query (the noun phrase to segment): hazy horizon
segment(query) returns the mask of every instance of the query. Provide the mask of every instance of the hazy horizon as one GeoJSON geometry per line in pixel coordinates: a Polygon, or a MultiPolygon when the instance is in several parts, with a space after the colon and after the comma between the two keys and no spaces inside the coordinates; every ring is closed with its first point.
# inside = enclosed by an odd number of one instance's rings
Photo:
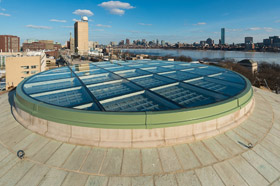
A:
{"type": "Polygon", "coordinates": [[[179,41],[189,43],[197,42],[211,38],[217,43],[220,38],[220,28],[226,28],[226,43],[239,43],[244,42],[244,36],[250,36],[254,37],[254,42],[260,42],[265,38],[275,35],[280,35],[280,15],[277,14],[280,10],[280,1],[272,0],[265,1],[257,0],[249,0],[245,2],[240,0],[230,1],[219,0],[213,1],[200,0],[194,1],[187,0],[183,1],[175,0],[171,2],[166,0],[146,1],[148,0],[134,1],[130,0],[118,1],[66,0],[55,1],[51,0],[47,2],[31,0],[26,1],[14,0],[0,0],[0,18],[1,28],[0,35],[6,34],[19,36],[21,39],[21,44],[25,39],[53,40],[64,44],[69,38],[71,31],[73,34],[73,27],[75,20],[79,20],[84,15],[89,16],[89,40],[93,41],[97,41],[101,44],[107,44],[111,41],[118,42],[127,38],[134,40],[140,39],[153,40],[159,39],[174,43],[179,41]]]}

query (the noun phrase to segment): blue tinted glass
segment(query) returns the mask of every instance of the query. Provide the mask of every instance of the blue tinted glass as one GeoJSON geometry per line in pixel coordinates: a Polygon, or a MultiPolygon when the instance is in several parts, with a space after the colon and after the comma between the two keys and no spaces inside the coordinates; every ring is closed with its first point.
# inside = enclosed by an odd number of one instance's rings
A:
{"type": "Polygon", "coordinates": [[[60,91],[54,91],[36,94],[33,94],[30,96],[40,101],[54,105],[66,107],[73,107],[84,104],[92,102],[92,100],[88,93],[87,93],[83,87],[76,87],[78,88],[67,89],[60,91]]]}
{"type": "Polygon", "coordinates": [[[120,81],[116,82],[103,84],[99,84],[92,86],[88,86],[89,89],[98,100],[101,100],[111,98],[115,96],[119,96],[134,92],[141,90],[141,88],[134,85],[128,82],[123,81],[119,82],[120,81]]]}
{"type": "Polygon", "coordinates": [[[70,67],[65,67],[54,69],[37,74],[27,79],[23,86],[24,92],[33,98],[42,102],[54,105],[71,108],[89,110],[101,110],[102,104],[106,111],[152,111],[195,107],[215,103],[219,101],[227,99],[240,93],[247,86],[244,78],[236,73],[222,68],[193,63],[151,60],[139,60],[137,61],[122,61],[102,62],[74,65],[70,67]]]}
{"type": "Polygon", "coordinates": [[[74,87],[79,86],[81,86],[81,84],[77,78],[68,78],[66,79],[60,79],[51,81],[47,81],[31,83],[25,83],[24,85],[24,89],[26,93],[31,94],[42,92],[57,90],[74,87]]]}

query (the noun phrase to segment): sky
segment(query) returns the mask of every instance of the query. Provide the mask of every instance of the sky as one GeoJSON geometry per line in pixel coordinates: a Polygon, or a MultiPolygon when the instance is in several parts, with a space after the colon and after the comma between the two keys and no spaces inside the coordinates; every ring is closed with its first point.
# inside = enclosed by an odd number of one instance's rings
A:
{"type": "Polygon", "coordinates": [[[46,1],[30,0],[0,0],[0,35],[15,35],[20,37],[22,42],[27,39],[52,40],[64,44],[69,38],[70,32],[74,32],[73,26],[76,20],[80,20],[83,15],[89,16],[89,40],[93,41],[97,41],[102,44],[107,44],[111,41],[118,42],[127,38],[131,40],[154,40],[158,39],[173,43],[179,42],[184,43],[191,43],[205,40],[210,37],[217,43],[220,38],[220,32],[222,27],[226,28],[226,43],[239,43],[244,42],[244,37],[249,36],[254,37],[254,42],[260,42],[265,38],[276,35],[280,35],[280,0],[184,0],[126,0],[122,1],[86,0],[50,0],[46,1]]]}

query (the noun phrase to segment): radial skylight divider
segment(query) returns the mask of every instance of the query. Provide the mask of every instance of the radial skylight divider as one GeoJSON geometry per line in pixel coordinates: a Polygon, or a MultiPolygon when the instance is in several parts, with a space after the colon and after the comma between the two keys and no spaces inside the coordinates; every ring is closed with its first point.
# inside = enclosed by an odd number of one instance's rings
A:
{"type": "Polygon", "coordinates": [[[92,99],[92,100],[98,107],[101,111],[105,111],[105,110],[104,108],[96,98],[87,87],[84,83],[79,77],[80,76],[77,76],[69,66],[68,67],[70,70],[76,77],[80,82],[82,86],[83,86],[85,90],[89,95],[92,99]]]}

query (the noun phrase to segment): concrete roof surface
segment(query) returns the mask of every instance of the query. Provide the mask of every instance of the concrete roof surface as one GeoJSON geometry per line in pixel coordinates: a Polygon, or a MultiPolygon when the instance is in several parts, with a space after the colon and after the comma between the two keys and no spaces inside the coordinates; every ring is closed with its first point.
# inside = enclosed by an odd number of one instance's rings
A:
{"type": "Polygon", "coordinates": [[[221,135],[194,143],[163,147],[138,149],[124,148],[100,148],[63,143],[43,137],[26,129],[13,118],[11,105],[12,103],[11,94],[0,95],[0,185],[26,185],[30,186],[41,185],[60,185],[75,186],[94,185],[98,186],[125,185],[131,186],[142,185],[168,186],[173,185],[211,185],[215,186],[222,185],[245,185],[258,186],[271,185],[275,186],[280,184],[280,96],[269,92],[254,88],[256,105],[252,114],[240,126],[221,135]],[[15,153],[19,150],[24,150],[25,158],[20,160],[15,153]],[[244,146],[250,143],[254,146],[250,149],[244,146]]]}

